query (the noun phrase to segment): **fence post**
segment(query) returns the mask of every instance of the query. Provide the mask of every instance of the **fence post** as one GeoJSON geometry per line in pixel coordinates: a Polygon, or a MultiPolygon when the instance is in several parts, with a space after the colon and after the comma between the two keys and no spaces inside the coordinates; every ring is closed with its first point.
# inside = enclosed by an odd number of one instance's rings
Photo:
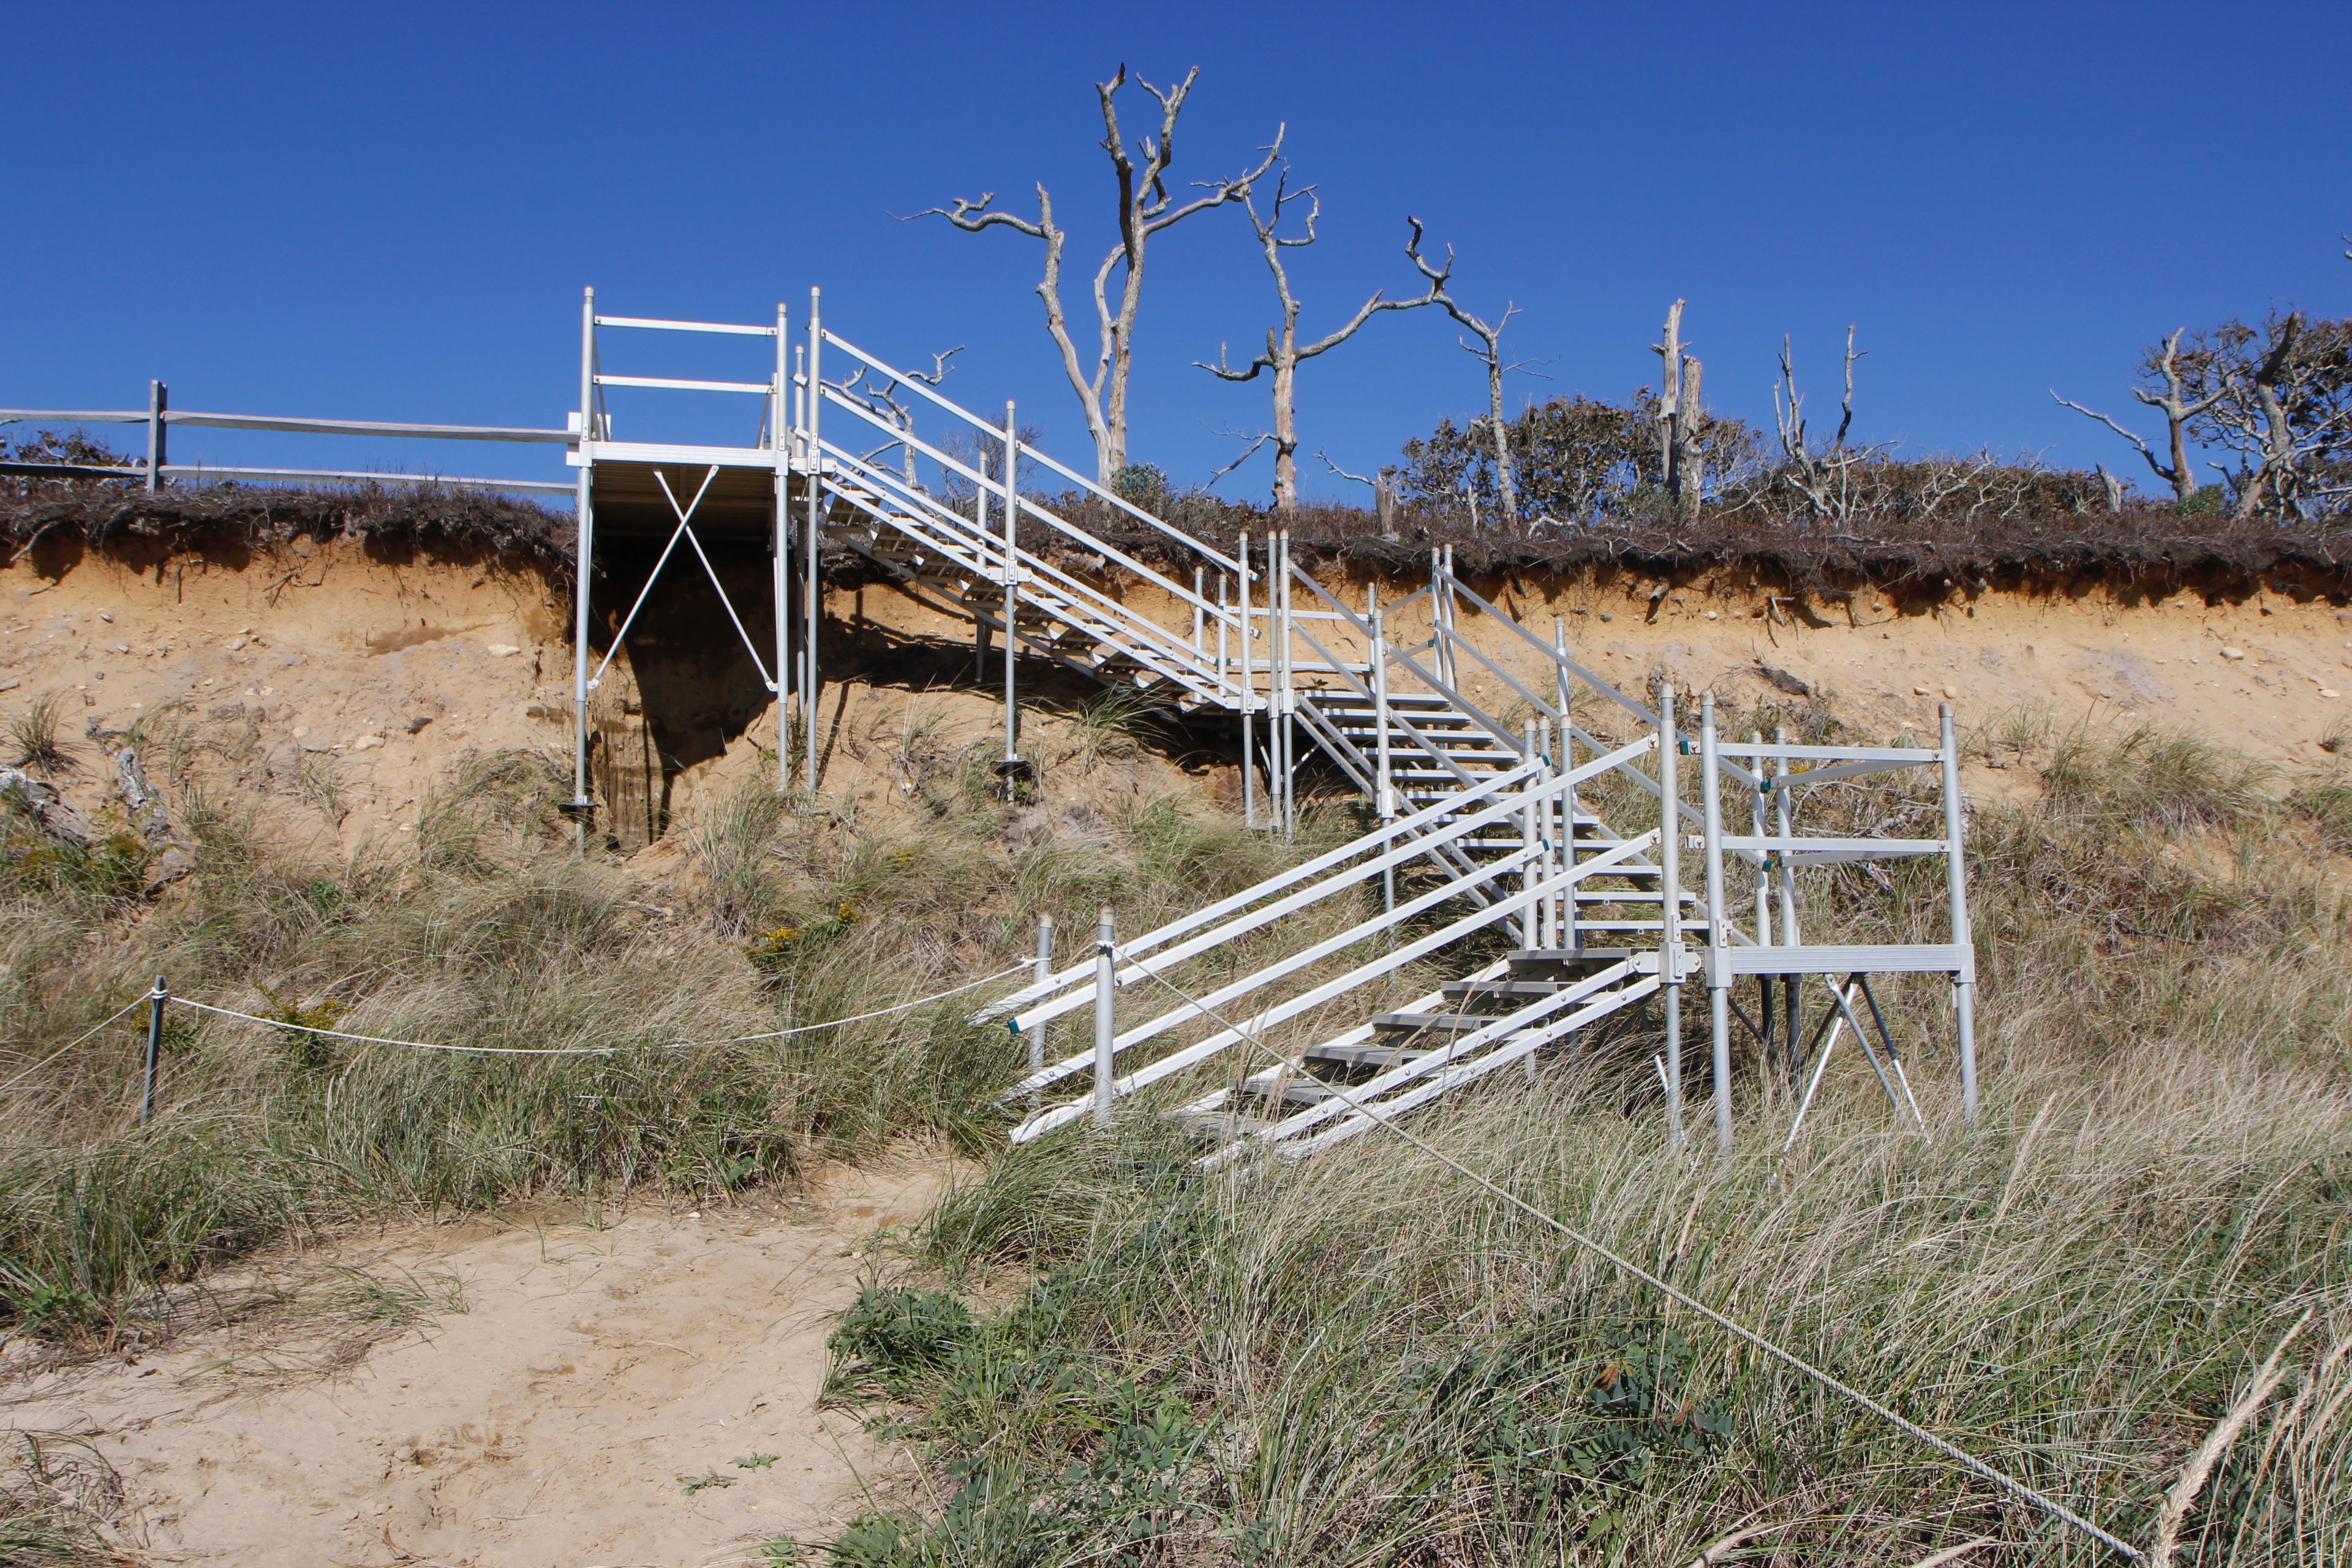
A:
{"type": "Polygon", "coordinates": [[[1094,1119],[1098,1128],[1108,1128],[1112,1117],[1115,1025],[1114,992],[1116,978],[1113,914],[1109,906],[1103,906],[1099,914],[1095,1007],[1094,1079],[1094,1119]]]}
{"type": "Polygon", "coordinates": [[[162,468],[166,460],[167,428],[164,416],[168,405],[167,387],[162,380],[151,380],[146,481],[146,491],[152,496],[160,488],[162,468]]]}
{"type": "Polygon", "coordinates": [[[169,994],[166,978],[159,973],[150,996],[151,1009],[144,1059],[143,1088],[140,1120],[143,1124],[152,1119],[157,1086],[163,1023],[169,994]]]}

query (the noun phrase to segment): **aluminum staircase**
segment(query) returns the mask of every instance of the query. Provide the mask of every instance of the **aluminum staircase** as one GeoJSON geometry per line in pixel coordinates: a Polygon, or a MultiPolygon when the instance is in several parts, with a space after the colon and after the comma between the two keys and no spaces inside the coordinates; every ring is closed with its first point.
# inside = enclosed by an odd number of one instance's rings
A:
{"type": "MultiPolygon", "coordinates": [[[[1072,669],[1185,710],[1236,717],[1252,785],[1262,763],[1273,826],[1296,826],[1302,752],[1317,752],[1370,803],[1376,826],[1351,842],[1139,937],[1099,936],[1094,953],[983,1011],[1027,1040],[1032,1069],[1005,1097],[1030,1110],[1011,1136],[1027,1142],[1139,1095],[1212,1141],[1211,1164],[1263,1148],[1295,1156],[1329,1146],[1547,1050],[1567,1048],[1610,1017],[1662,996],[1665,1047],[1658,1064],[1675,1138],[1681,1132],[1680,987],[1703,969],[1709,990],[1717,1139],[1729,1140],[1729,1018],[1736,1014],[1773,1056],[1769,994],[1761,1033],[1728,998],[1737,974],[1785,985],[1788,1066],[1799,1068],[1797,976],[1847,969],[1944,970],[1959,982],[1965,1076],[1974,1100],[1955,746],[1900,751],[1718,743],[1710,699],[1696,736],[1676,726],[1669,691],[1653,710],[1573,659],[1559,623],[1548,645],[1456,576],[1448,550],[1433,552],[1428,586],[1390,605],[1346,605],[1290,559],[1286,534],[1220,552],[1024,445],[1011,413],[997,427],[826,331],[814,331],[793,431],[824,542],[878,563],[915,599],[1072,669]],[[1797,931],[1793,867],[1933,851],[1950,858],[1954,942],[1903,949],[1807,949],[1797,931]],[[1815,840],[1795,836],[1789,804],[1803,788],[1936,760],[1944,763],[1948,835],[1941,840],[1815,840]],[[1157,539],[1155,567],[1045,506],[1018,479],[1025,464],[1059,476],[1087,504],[1157,539]],[[1092,1048],[1049,1060],[1054,1022],[1084,1010],[1094,1016],[1092,1048]],[[925,440],[897,395],[903,391],[948,416],[950,437],[925,440]],[[1726,914],[1729,879],[1745,871],[1756,889],[1753,935],[1726,914]],[[861,454],[819,430],[820,409],[881,443],[861,454]],[[1598,795],[1637,803],[1643,826],[1624,832],[1599,814],[1598,795]],[[1683,848],[1706,849],[1705,898],[1682,882],[1683,848]],[[1754,834],[1725,832],[1724,795],[1749,802],[1754,834]],[[1460,629],[1466,615],[1506,640],[1508,662],[1460,629]],[[820,351],[849,356],[854,374],[830,382],[817,373],[820,351]],[[1694,757],[1703,805],[1685,800],[1676,759],[1694,757]]],[[[1858,972],[1821,1017],[1814,1082],[1853,1014],[1858,972]]]]}

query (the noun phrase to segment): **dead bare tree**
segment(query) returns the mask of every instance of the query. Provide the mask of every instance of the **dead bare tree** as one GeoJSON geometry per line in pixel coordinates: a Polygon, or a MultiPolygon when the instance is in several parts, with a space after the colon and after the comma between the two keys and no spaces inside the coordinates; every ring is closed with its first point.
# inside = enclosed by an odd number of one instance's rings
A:
{"type": "Polygon", "coordinates": [[[1663,359],[1659,413],[1661,468],[1668,493],[1681,517],[1696,520],[1705,489],[1706,452],[1701,438],[1704,417],[1702,400],[1703,363],[1684,346],[1679,333],[1685,300],[1678,299],[1670,306],[1664,327],[1663,342],[1651,347],[1663,359]]]}
{"type": "MultiPolygon", "coordinates": [[[[1252,190],[1243,189],[1238,196],[1250,219],[1276,284],[1280,311],[1279,323],[1267,329],[1265,350],[1243,368],[1231,367],[1222,348],[1218,363],[1195,363],[1223,380],[1239,383],[1255,380],[1261,371],[1272,372],[1274,428],[1269,437],[1275,450],[1275,504],[1281,511],[1295,511],[1297,503],[1297,464],[1296,378],[1299,365],[1339,346],[1381,312],[1418,308],[1438,301],[1450,268],[1430,273],[1430,291],[1416,299],[1389,300],[1378,289],[1344,325],[1309,343],[1299,342],[1297,325],[1303,304],[1293,292],[1282,252],[1315,243],[1320,200],[1314,184],[1290,190],[1286,163],[1269,208],[1261,213],[1252,190]],[[1308,204],[1299,234],[1287,237],[1278,233],[1286,207],[1301,200],[1308,204]]],[[[1423,230],[1419,221],[1409,217],[1408,255],[1415,255],[1423,230]]]]}
{"type": "Polygon", "coordinates": [[[1282,128],[1256,168],[1202,187],[1206,194],[1181,205],[1175,203],[1166,183],[1179,116],[1200,71],[1195,66],[1181,82],[1164,90],[1137,77],[1137,83],[1158,102],[1161,112],[1158,135],[1141,137],[1131,155],[1118,121],[1116,96],[1129,79],[1124,63],[1109,81],[1097,84],[1106,132],[1100,145],[1110,158],[1118,186],[1119,239],[1095,269],[1091,285],[1099,340],[1093,372],[1088,375],[1069,327],[1061,294],[1061,268],[1067,235],[1056,222],[1049,190],[1038,183],[1039,213],[1034,220],[992,209],[994,192],[910,216],[940,216],[969,233],[1000,226],[1045,243],[1045,271],[1036,290],[1045,305],[1048,330],[1062,357],[1064,371],[1083,409],[1097,452],[1098,481],[1108,486],[1127,464],[1129,386],[1149,240],[1185,218],[1245,196],[1253,182],[1269,171],[1280,154],[1282,128]],[[1110,300],[1113,274],[1120,274],[1116,309],[1110,300]]]}
{"type": "Polygon", "coordinates": [[[2179,348],[2186,328],[2177,329],[2149,358],[2143,374],[2161,382],[2161,388],[2134,387],[2135,399],[2163,413],[2167,422],[2168,462],[2160,460],[2147,440],[2106,416],[2050,392],[2057,403],[2099,422],[2136,446],[2156,476],[2172,485],[2177,503],[2187,504],[2198,487],[2188,456],[2186,432],[2189,422],[2212,409],[2230,390],[2225,383],[2217,383],[2190,393],[2179,348]]]}
{"type": "MultiPolygon", "coordinates": [[[[916,448],[912,442],[914,413],[897,395],[899,383],[895,379],[885,379],[869,385],[871,366],[861,366],[854,375],[828,384],[845,397],[856,400],[898,432],[898,439],[885,443],[864,455],[861,460],[869,464],[894,447],[900,449],[903,477],[909,489],[919,489],[916,448]]],[[[933,373],[907,372],[906,379],[937,388],[952,369],[949,362],[965,347],[961,345],[935,354],[933,373]]]]}
{"type": "Polygon", "coordinates": [[[2299,311],[2267,320],[2261,334],[2235,320],[2200,338],[2202,360],[2221,395],[2189,433],[2238,455],[2239,468],[2226,476],[2237,492],[2233,519],[2242,521],[2265,511],[2305,521],[2316,508],[2352,492],[2352,322],[2326,320],[2309,321],[2299,311]]]}
{"type": "Polygon", "coordinates": [[[1495,447],[1497,486],[1504,516],[1517,521],[1519,515],[1516,462],[1511,448],[1503,393],[1504,379],[1508,374],[1527,369],[1533,362],[1525,361],[1505,363],[1500,346],[1502,335],[1513,315],[1518,313],[1515,302],[1507,301],[1502,316],[1491,323],[1462,308],[1444,288],[1454,260],[1450,247],[1444,268],[1433,268],[1419,252],[1420,220],[1412,217],[1413,238],[1406,251],[1424,278],[1431,281],[1434,300],[1454,321],[1475,337],[1476,343],[1463,342],[1461,346],[1482,363],[1486,372],[1489,408],[1486,423],[1495,447]]]}
{"type": "MultiPolygon", "coordinates": [[[[1830,446],[1817,453],[1811,449],[1802,412],[1802,399],[1794,384],[1791,342],[1786,335],[1780,363],[1780,379],[1775,387],[1775,413],[1780,442],[1786,460],[1778,476],[1797,493],[1814,520],[1844,522],[1852,517],[1856,502],[1855,469],[1873,458],[1884,455],[1884,448],[1849,447],[1854,391],[1854,364],[1863,353],[1854,347],[1855,327],[1850,324],[1843,364],[1844,387],[1841,420],[1830,446]]],[[[1670,315],[1669,328],[1678,324],[1676,317],[1670,315]]]]}

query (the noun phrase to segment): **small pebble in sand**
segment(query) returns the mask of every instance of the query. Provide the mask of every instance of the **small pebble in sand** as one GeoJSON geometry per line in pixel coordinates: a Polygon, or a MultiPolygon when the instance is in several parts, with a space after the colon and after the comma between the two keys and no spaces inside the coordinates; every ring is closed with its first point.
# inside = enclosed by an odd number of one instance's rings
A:
{"type": "Polygon", "coordinates": [[[2230,660],[2242,660],[2247,657],[2244,649],[2225,646],[2219,650],[2221,657],[2230,660]]]}
{"type": "Polygon", "coordinates": [[[247,640],[243,635],[233,638],[226,645],[228,650],[233,652],[242,650],[247,645],[247,640]]]}
{"type": "Polygon", "coordinates": [[[2336,689],[2325,687],[2318,688],[2317,694],[2321,699],[2333,700],[2338,699],[2339,694],[2336,689]]]}
{"type": "Polygon", "coordinates": [[[351,749],[355,752],[371,750],[384,745],[384,741],[383,735],[370,734],[358,737],[351,743],[351,749]]]}
{"type": "Polygon", "coordinates": [[[107,624],[111,624],[114,618],[110,613],[102,610],[98,613],[100,620],[107,624]]]}
{"type": "Polygon", "coordinates": [[[516,655],[521,650],[514,645],[494,644],[488,646],[487,650],[491,656],[502,658],[516,655]]]}

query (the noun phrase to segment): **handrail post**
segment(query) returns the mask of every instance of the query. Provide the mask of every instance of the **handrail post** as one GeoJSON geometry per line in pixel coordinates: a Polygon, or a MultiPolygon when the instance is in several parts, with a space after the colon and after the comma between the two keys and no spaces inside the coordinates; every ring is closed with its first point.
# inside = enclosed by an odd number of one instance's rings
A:
{"type": "Polygon", "coordinates": [[[1709,994],[1712,1042],[1713,1101],[1718,1154],[1728,1156],[1733,1141],[1728,1008],[1730,974],[1725,939],[1720,786],[1714,697],[1710,691],[1702,698],[1701,755],[1706,915],[1706,981],[1709,994]]]}
{"type": "Polygon", "coordinates": [[[1093,1114],[1097,1128],[1108,1128],[1112,1119],[1115,1043],[1115,1005],[1116,967],[1113,913],[1108,905],[1101,907],[1098,924],[1096,981],[1093,1077],[1093,1114]]]}
{"type": "Polygon", "coordinates": [[[820,289],[811,289],[803,399],[806,426],[806,464],[807,513],[803,552],[803,675],[800,707],[804,734],[803,785],[814,795],[819,784],[818,696],[819,664],[818,625],[822,608],[821,577],[823,459],[819,444],[822,399],[821,354],[823,337],[820,289]]]}
{"type": "MultiPolygon", "coordinates": [[[[1801,977],[1793,973],[1783,977],[1782,1016],[1786,1031],[1786,1058],[1792,1079],[1802,1068],[1797,1058],[1802,1043],[1801,977]]],[[[1792,948],[1801,945],[1801,929],[1796,907],[1793,867],[1787,852],[1777,857],[1780,940],[1783,946],[1792,948]]],[[[1790,773],[1789,758],[1784,754],[1777,758],[1773,778],[1778,836],[1785,839],[1793,838],[1793,802],[1788,783],[1790,773]]],[[[1787,726],[1776,726],[1775,744],[1784,747],[1790,743],[1787,726]]]]}
{"type": "Polygon", "coordinates": [[[1979,1092],[1973,1010],[1973,966],[1972,934],[1968,907],[1964,838],[1965,826],[1952,705],[1948,702],[1940,705],[1940,727],[1951,938],[1966,968],[1955,976],[1954,994],[1964,1117],[1969,1125],[1975,1126],[1978,1115],[1979,1092]]]}
{"type": "Polygon", "coordinates": [[[1003,606],[1003,695],[1004,763],[1008,777],[1008,799],[1011,792],[1010,772],[1018,762],[1018,726],[1015,684],[1019,566],[1016,539],[1018,509],[1017,471],[1019,446],[1015,402],[1008,399],[1005,406],[1004,530],[1004,577],[1003,606]]]}
{"type": "Polygon", "coordinates": [[[1660,872],[1661,941],[1660,969],[1663,992],[1668,1142],[1670,1151],[1679,1155],[1684,1143],[1681,1009],[1684,952],[1683,948],[1679,862],[1682,831],[1679,816],[1678,745],[1673,686],[1662,685],[1659,696],[1658,752],[1662,796],[1660,872]]]}
{"type": "Polygon", "coordinates": [[[1249,532],[1241,531],[1236,552],[1241,567],[1237,577],[1240,620],[1238,665],[1240,682],[1242,743],[1242,780],[1245,829],[1254,830],[1258,826],[1254,754],[1254,678],[1251,644],[1254,637],[1250,588],[1251,574],[1249,532]]]}
{"type": "Polygon", "coordinates": [[[143,1124],[152,1120],[157,1089],[163,1016],[170,995],[166,977],[159,973],[150,996],[151,1009],[144,1057],[143,1086],[140,1120],[143,1124]]]}
{"type": "MultiPolygon", "coordinates": [[[[1531,786],[1522,792],[1519,816],[1522,864],[1520,880],[1524,901],[1519,919],[1521,947],[1531,950],[1540,948],[1542,937],[1538,892],[1543,879],[1543,869],[1536,855],[1538,843],[1538,800],[1531,786]]],[[[1532,760],[1536,751],[1535,720],[1523,721],[1522,758],[1532,760]]]]}
{"type": "Polygon", "coordinates": [[[1276,603],[1278,606],[1276,658],[1278,747],[1280,776],[1280,825],[1286,838],[1296,836],[1295,772],[1296,768],[1296,695],[1291,611],[1289,531],[1286,527],[1277,535],[1278,562],[1276,571],[1276,603]]]}
{"type": "MultiPolygon", "coordinates": [[[[1040,986],[1050,985],[1054,975],[1055,934],[1052,915],[1048,912],[1040,914],[1033,983],[1040,986]]],[[[1027,1033],[1026,1039],[1029,1074],[1034,1077],[1043,1069],[1046,1057],[1048,1022],[1039,1022],[1027,1033]]]]}

